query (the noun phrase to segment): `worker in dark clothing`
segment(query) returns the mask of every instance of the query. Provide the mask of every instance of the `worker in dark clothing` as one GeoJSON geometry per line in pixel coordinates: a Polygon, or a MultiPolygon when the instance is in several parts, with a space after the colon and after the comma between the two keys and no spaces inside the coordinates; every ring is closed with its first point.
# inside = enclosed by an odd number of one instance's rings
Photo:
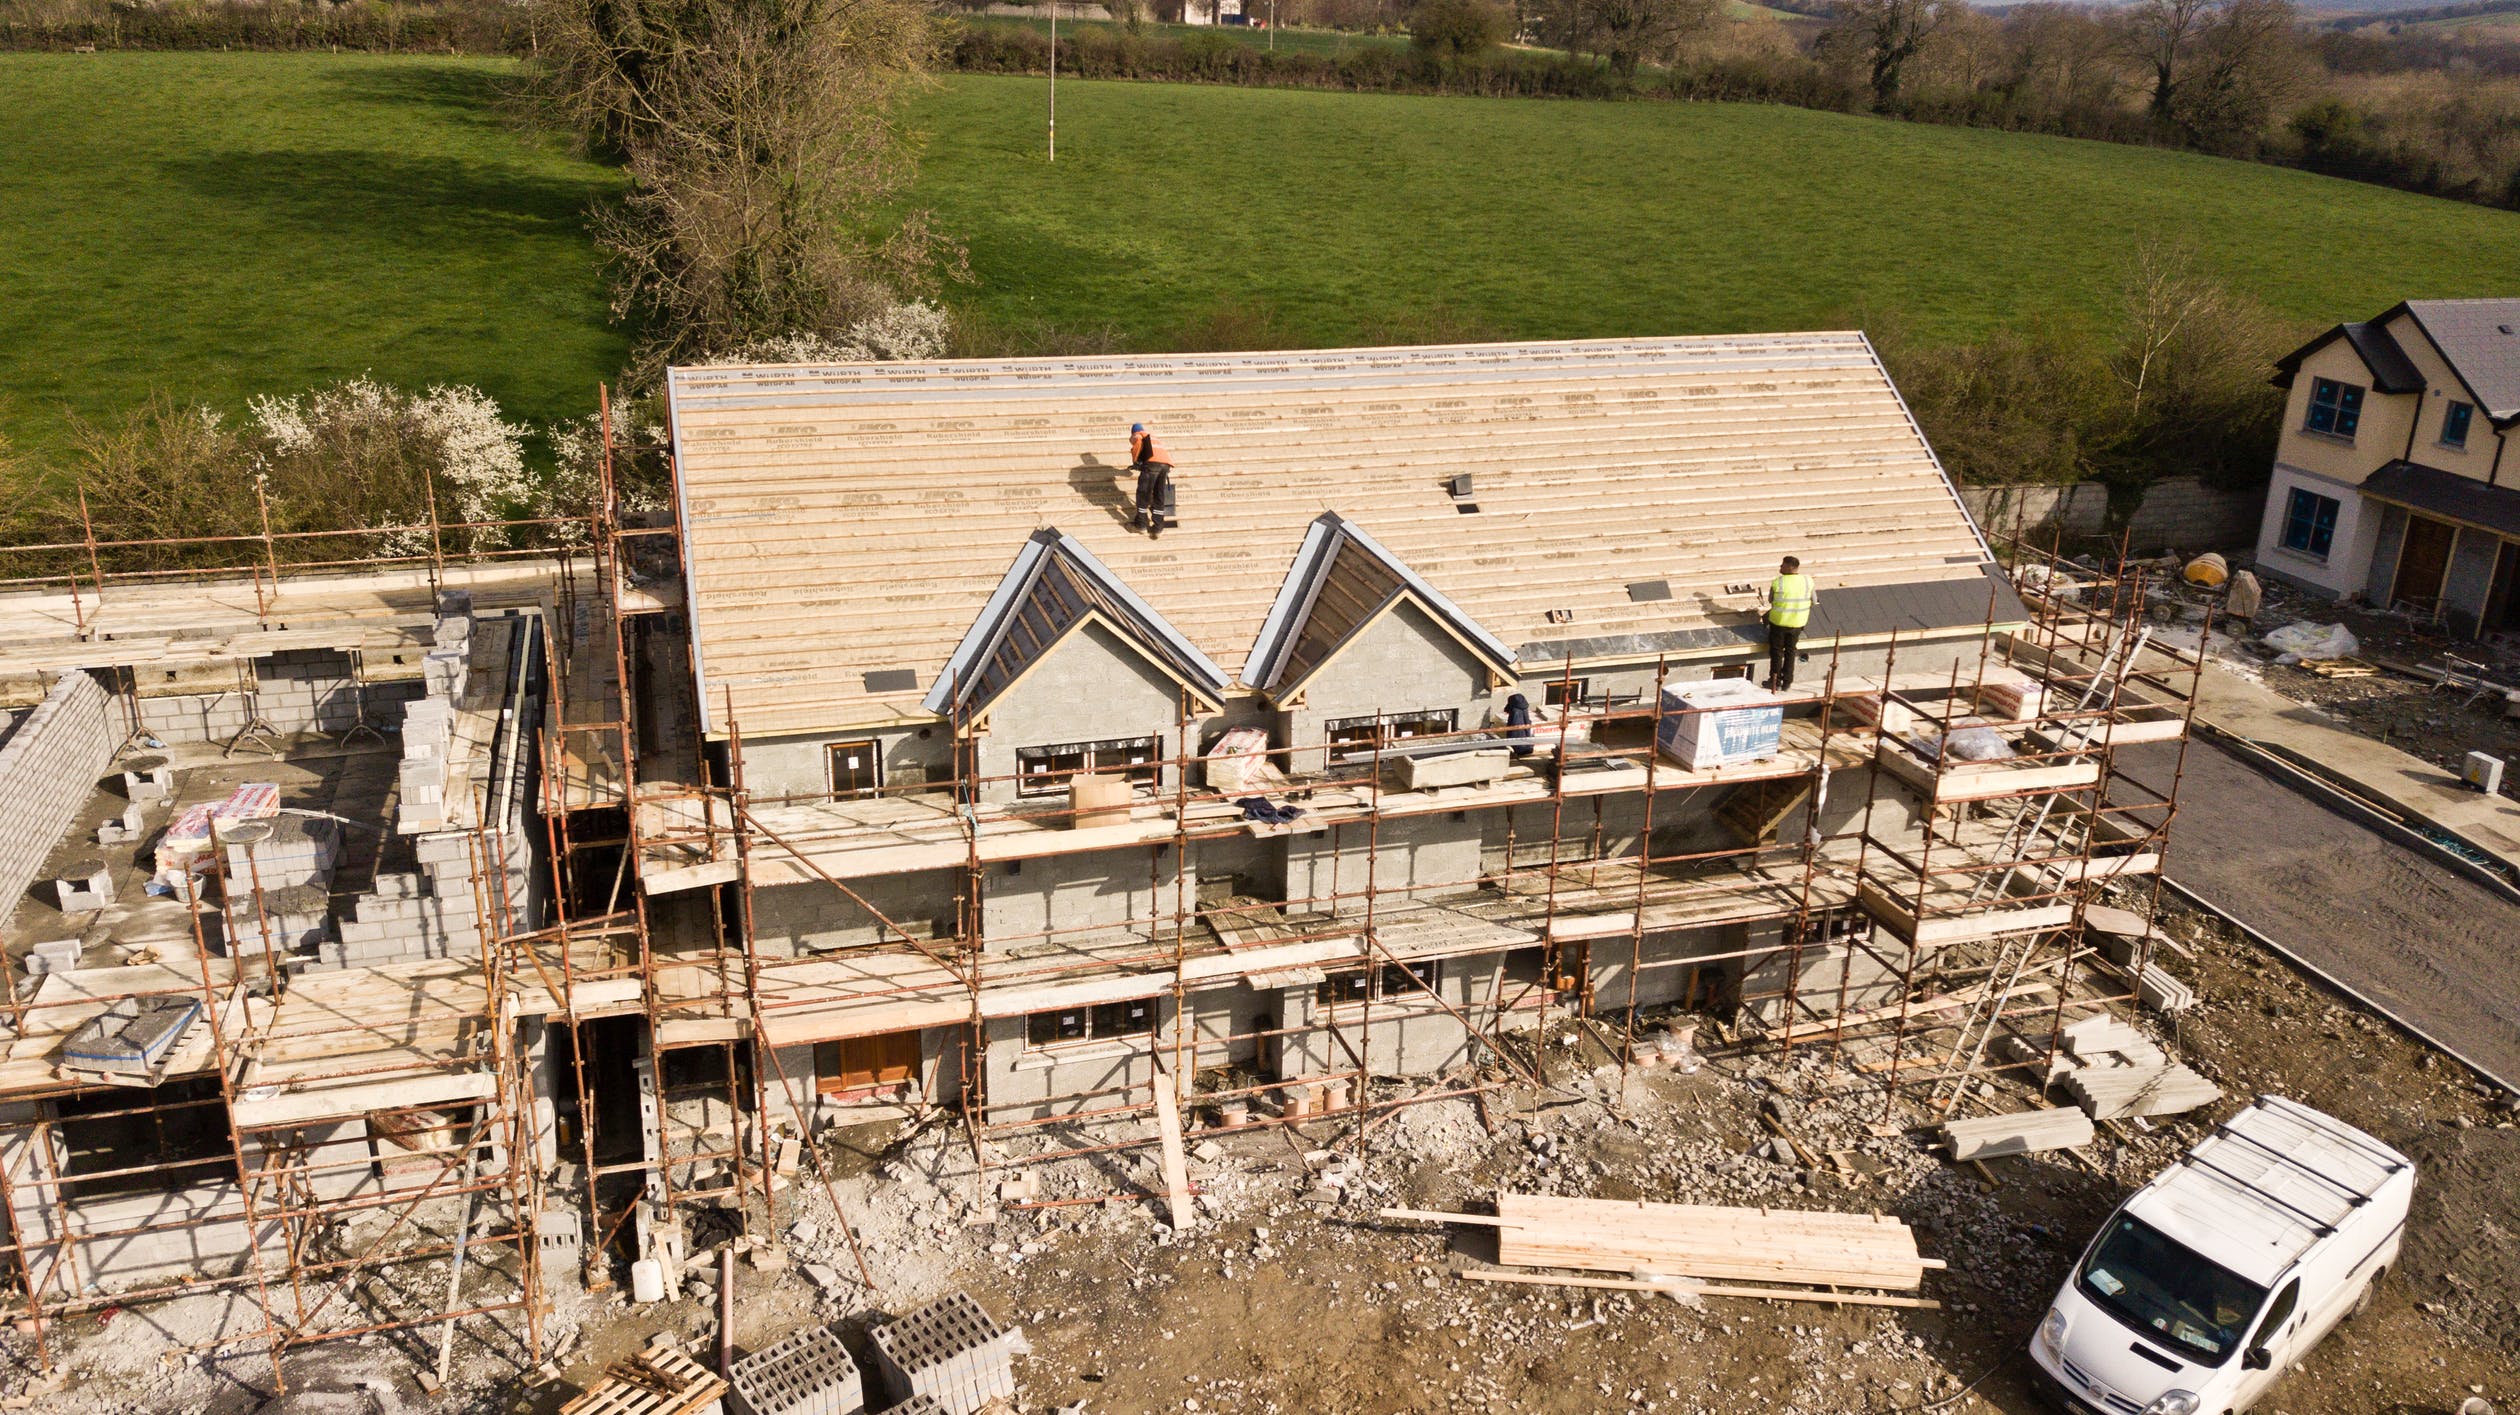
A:
{"type": "Polygon", "coordinates": [[[1507,700],[1505,708],[1506,736],[1512,743],[1510,750],[1512,755],[1518,758],[1528,756],[1535,750],[1531,744],[1533,715],[1527,698],[1520,694],[1512,694],[1507,700]]]}
{"type": "Polygon", "coordinates": [[[1791,691],[1799,641],[1816,601],[1816,586],[1811,577],[1800,573],[1800,560],[1790,555],[1783,558],[1777,575],[1763,596],[1769,653],[1770,674],[1765,685],[1770,691],[1791,691]]]}
{"type": "Polygon", "coordinates": [[[1130,446],[1131,468],[1137,476],[1134,498],[1133,527],[1147,530],[1151,538],[1159,537],[1169,496],[1172,467],[1168,452],[1142,422],[1132,425],[1130,446]]]}

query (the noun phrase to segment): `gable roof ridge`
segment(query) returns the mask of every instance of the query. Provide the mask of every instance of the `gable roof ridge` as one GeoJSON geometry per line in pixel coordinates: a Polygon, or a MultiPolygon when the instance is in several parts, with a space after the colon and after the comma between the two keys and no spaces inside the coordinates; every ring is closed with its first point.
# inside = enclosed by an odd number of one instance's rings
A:
{"type": "Polygon", "coordinates": [[[1330,659],[1345,642],[1398,598],[1411,598],[1499,671],[1511,670],[1516,661],[1513,651],[1360,526],[1330,509],[1312,522],[1248,657],[1243,676],[1246,685],[1265,692],[1292,685],[1282,682],[1313,621],[1324,588],[1351,550],[1367,558],[1393,581],[1391,588],[1340,630],[1335,641],[1298,674],[1298,682],[1330,659]]]}
{"type": "Polygon", "coordinates": [[[1032,660],[1011,666],[1001,662],[1017,621],[1034,605],[1053,573],[1062,572],[1078,581],[1080,594],[1070,600],[1041,606],[1045,625],[1053,630],[1029,651],[1037,657],[1088,617],[1103,619],[1134,642],[1134,646],[1179,679],[1220,701],[1227,682],[1222,670],[1080,542],[1051,526],[1031,534],[950,657],[922,704],[928,711],[943,715],[958,707],[984,706],[1007,687],[1032,660]]]}

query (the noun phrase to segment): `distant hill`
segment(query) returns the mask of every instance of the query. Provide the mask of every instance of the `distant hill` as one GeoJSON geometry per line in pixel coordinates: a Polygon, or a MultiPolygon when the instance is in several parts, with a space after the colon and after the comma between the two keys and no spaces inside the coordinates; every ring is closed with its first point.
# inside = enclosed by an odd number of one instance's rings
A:
{"type": "Polygon", "coordinates": [[[2349,6],[2337,5],[2334,13],[2323,7],[2310,7],[2320,24],[2331,29],[2352,29],[2379,19],[2397,27],[2458,28],[2520,24],[2520,0],[2464,0],[2451,4],[2397,3],[2393,0],[2357,0],[2349,6]]]}

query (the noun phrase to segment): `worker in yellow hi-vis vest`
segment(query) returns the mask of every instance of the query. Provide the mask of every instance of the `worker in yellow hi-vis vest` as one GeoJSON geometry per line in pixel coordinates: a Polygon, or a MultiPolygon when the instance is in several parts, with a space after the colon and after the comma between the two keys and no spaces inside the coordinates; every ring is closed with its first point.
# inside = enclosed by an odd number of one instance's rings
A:
{"type": "Polygon", "coordinates": [[[1790,555],[1783,558],[1779,572],[1762,597],[1768,640],[1770,672],[1765,686],[1772,691],[1789,691],[1792,686],[1799,641],[1816,601],[1816,586],[1811,576],[1801,573],[1799,558],[1790,555]]]}

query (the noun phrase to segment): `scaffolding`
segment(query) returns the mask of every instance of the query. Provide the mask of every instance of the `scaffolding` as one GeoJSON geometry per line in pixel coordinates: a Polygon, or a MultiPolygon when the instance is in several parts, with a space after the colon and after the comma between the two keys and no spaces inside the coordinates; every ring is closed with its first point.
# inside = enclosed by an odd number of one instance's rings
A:
{"type": "MultiPolygon", "coordinates": [[[[984,775],[961,707],[936,725],[954,745],[944,773],[836,796],[755,790],[732,695],[716,742],[702,740],[672,517],[627,512],[609,460],[586,518],[496,524],[547,546],[448,553],[447,525],[356,534],[427,537],[427,553],[292,561],[288,535],[210,538],[192,547],[235,563],[117,574],[113,556],[187,543],[82,541],[20,548],[43,572],[0,584],[62,596],[55,669],[70,671],[136,590],[246,581],[232,611],[278,637],[302,594],[401,575],[418,596],[465,584],[534,610],[549,692],[531,735],[547,920],[506,897],[504,858],[474,871],[487,941],[479,960],[292,977],[264,934],[259,968],[200,939],[198,977],[51,1003],[74,1008],[181,992],[205,1009],[193,1073],[217,1088],[173,1104],[219,1112],[234,1209],[92,1234],[74,1231],[69,1191],[112,1174],[62,1175],[48,1115],[0,1128],[0,1186],[21,1302],[45,1361],[63,1319],[157,1297],[250,1288],[259,1322],[213,1344],[285,1354],[314,1341],[520,1313],[522,1365],[541,1360],[548,1231],[576,1227],[579,1279],[607,1287],[618,1259],[681,1255],[698,1211],[761,1234],[803,1164],[849,1226],[816,1136],[831,1103],[950,1101],[985,1197],[995,1173],[1167,1141],[1158,1087],[1217,1126],[1332,1124],[1349,1145],[1410,1104],[1546,1091],[1567,1078],[1543,1036],[1571,1035],[1581,1066],[1637,1067],[1650,1026],[1669,1015],[1729,1018],[1721,1046],[1744,1055],[1824,1050],[1850,1085],[1948,1115],[1985,1085],[2035,1065],[1994,1044],[2004,1033],[2052,1042],[2073,1010],[2130,1002],[2146,958],[2113,965],[2083,943],[2084,910],[2103,885],[2133,884],[2151,917],[2201,663],[2148,633],[2144,567],[2091,570],[2015,540],[2004,547],[2029,616],[1959,629],[1832,646],[1818,686],[1785,695],[1778,749],[1763,759],[1690,769],[1658,747],[1681,708],[1665,690],[1706,662],[1658,657],[1646,691],[1588,697],[1576,662],[1522,680],[1553,709],[1518,737],[1480,726],[1413,734],[1379,713],[1357,743],[1262,750],[1300,820],[1261,822],[1211,783],[1189,694],[1122,806],[1032,796],[1024,773],[984,775]],[[1109,983],[1126,1060],[1113,1084],[1047,1095],[992,1095],[992,1024],[1020,1026],[1083,983],[1109,983]],[[1000,928],[990,910],[992,873],[1087,852],[1143,866],[1144,909],[1123,926],[1000,928]],[[91,1290],[78,1260],[83,1244],[241,1221],[249,1239],[232,1272],[124,1291],[91,1290]],[[1187,863],[1204,844],[1295,835],[1326,839],[1302,889],[1266,899],[1191,883],[1187,863]],[[1389,865],[1389,830],[1461,811],[1501,818],[1475,874],[1433,893],[1389,865]],[[901,1078],[839,1089],[781,1058],[806,1046],[907,1031],[960,1038],[901,1078]],[[864,935],[823,949],[772,947],[759,891],[786,885],[829,892],[864,935]],[[1402,738],[1510,754],[1492,781],[1402,790],[1386,771],[1402,738]],[[333,1182],[376,1172],[326,1129],[355,1114],[402,1146],[390,1189],[333,1182]],[[1233,983],[1311,998],[1302,1017],[1214,1018],[1197,998],[1233,983]],[[470,1252],[455,1281],[371,1309],[362,1279],[470,1252]],[[878,907],[873,879],[925,873],[952,881],[922,917],[878,907]],[[539,1096],[518,1038],[539,1019],[563,1093],[539,1096]],[[1486,997],[1446,997],[1428,964],[1483,959],[1486,997]],[[2122,750],[2172,751],[2167,786],[2148,785],[2122,750]],[[422,1078],[434,1100],[339,1109],[422,1078]],[[1430,1065],[1396,1038],[1404,1026],[1450,1039],[1430,1065]],[[455,1234],[422,1232],[429,1200],[454,1200],[455,1234]],[[1993,737],[2001,753],[1961,760],[1970,733],[1993,737]],[[556,1195],[540,1154],[568,1155],[556,1195]],[[27,1199],[51,1224],[29,1241],[27,1199]],[[351,1252],[344,1230],[383,1227],[351,1252]]],[[[51,1036],[11,984],[14,1046],[51,1036]]],[[[178,633],[189,610],[157,596],[137,620],[178,633]]],[[[529,846],[480,823],[468,848],[491,857],[529,846]]],[[[0,1100],[77,1095],[87,1088],[48,1082],[0,1100]]],[[[256,882],[219,880],[221,897],[261,899],[256,882]]]]}

